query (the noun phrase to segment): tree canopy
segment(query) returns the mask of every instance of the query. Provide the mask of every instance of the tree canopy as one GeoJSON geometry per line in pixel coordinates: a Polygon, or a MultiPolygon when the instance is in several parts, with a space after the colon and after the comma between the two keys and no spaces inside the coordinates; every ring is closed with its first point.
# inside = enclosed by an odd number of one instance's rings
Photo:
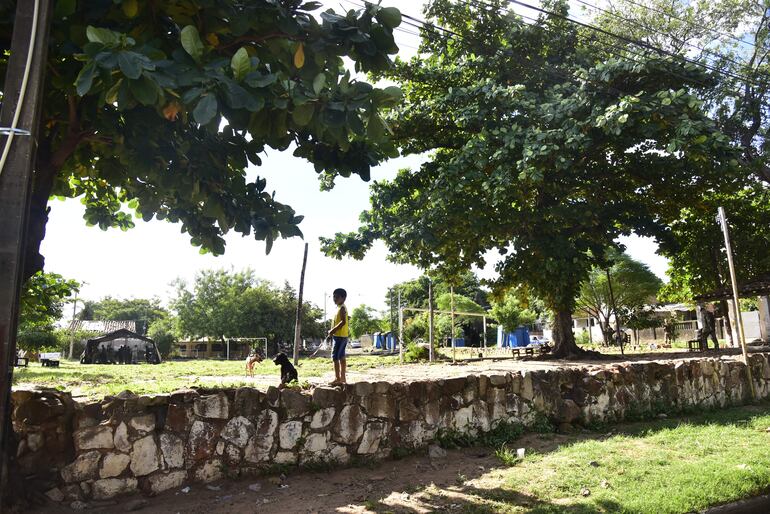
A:
{"type": "MultiPolygon", "coordinates": [[[[368,181],[371,166],[396,153],[379,112],[398,101],[401,93],[395,86],[382,89],[352,78],[343,59],[351,59],[357,71],[381,71],[392,65],[389,55],[397,52],[392,30],[402,21],[398,9],[369,4],[364,8],[337,14],[332,9],[314,16],[321,3],[292,0],[240,2],[233,0],[143,2],[138,0],[57,0],[51,34],[28,239],[27,277],[44,266],[38,249],[45,232],[49,196],[83,197],[87,224],[127,229],[135,225],[128,208],[145,221],[155,218],[181,224],[193,244],[205,252],[224,253],[224,235],[231,230],[265,241],[268,253],[276,237],[301,236],[298,225],[302,219],[292,208],[277,201],[263,178],[248,180],[244,172],[249,164],[260,165],[263,151],[294,149],[294,154],[313,163],[328,185],[335,176],[356,174],[368,181]]],[[[8,50],[15,11],[13,2],[0,3],[0,43],[8,50]]],[[[0,81],[5,79],[8,51],[0,52],[0,81]]]]}
{"type": "MultiPolygon", "coordinates": [[[[294,341],[294,323],[297,304],[297,293],[287,284],[280,288],[265,280],[257,278],[251,269],[238,272],[231,272],[223,270],[209,270],[198,273],[191,288],[184,281],[178,280],[176,297],[171,303],[172,309],[178,314],[179,332],[185,336],[194,338],[201,337],[221,338],[225,337],[267,337],[269,341],[283,342],[294,341]]],[[[322,311],[308,302],[304,302],[302,313],[302,337],[323,337],[322,311]]]]}
{"type": "Polygon", "coordinates": [[[56,345],[55,329],[54,325],[63,315],[63,309],[66,302],[78,292],[80,285],[77,281],[65,278],[59,274],[38,272],[25,282],[20,299],[19,322],[17,339],[19,347],[27,350],[56,345]]]}
{"type": "Polygon", "coordinates": [[[644,306],[656,303],[656,296],[662,284],[661,280],[644,264],[632,258],[625,253],[611,249],[606,256],[606,265],[593,267],[582,284],[577,301],[577,308],[599,321],[605,340],[609,344],[612,331],[611,321],[615,316],[620,325],[625,325],[631,318],[637,326],[647,318],[642,314],[644,306]]]}
{"type": "Polygon", "coordinates": [[[523,325],[527,325],[534,322],[537,317],[536,313],[525,307],[515,291],[510,291],[505,294],[501,300],[492,302],[492,316],[506,331],[512,331],[518,327],[523,325]]]}
{"type": "Polygon", "coordinates": [[[564,20],[568,4],[558,1],[543,4],[561,16],[544,15],[531,25],[504,8],[508,2],[463,3],[435,0],[428,4],[426,16],[457,34],[451,37],[430,29],[422,30],[421,54],[383,74],[401,84],[406,99],[393,116],[394,133],[405,153],[432,152],[430,160],[416,170],[402,170],[393,181],[375,183],[371,189],[371,209],[362,214],[360,230],[322,241],[328,255],[361,257],[377,239],[383,239],[395,261],[413,263],[425,269],[436,267],[451,276],[475,266],[482,267],[497,253],[498,287],[507,288],[524,284],[554,312],[554,353],[560,357],[579,354],[571,329],[571,314],[583,280],[620,235],[635,233],[660,239],[670,237],[666,222],[675,218],[681,207],[708,190],[735,183],[738,163],[728,137],[721,133],[705,108],[701,96],[715,82],[703,69],[675,58],[609,56],[574,25],[564,20]]]}
{"type": "Polygon", "coordinates": [[[139,333],[146,333],[150,325],[157,320],[168,316],[168,311],[161,306],[160,299],[156,298],[151,299],[135,298],[121,300],[109,296],[97,301],[86,300],[82,309],[78,314],[78,318],[84,320],[107,320],[136,321],[139,333]]]}
{"type": "Polygon", "coordinates": [[[376,332],[380,332],[383,320],[376,316],[376,311],[372,307],[362,304],[352,310],[350,317],[350,329],[352,338],[359,338],[365,334],[372,334],[376,332]]]}

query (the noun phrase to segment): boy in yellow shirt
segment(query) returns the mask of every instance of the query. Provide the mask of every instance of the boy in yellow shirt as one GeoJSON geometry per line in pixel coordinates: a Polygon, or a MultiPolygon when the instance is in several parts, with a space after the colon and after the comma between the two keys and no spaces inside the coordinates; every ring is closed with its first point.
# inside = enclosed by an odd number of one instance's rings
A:
{"type": "Polygon", "coordinates": [[[333,296],[333,301],[338,307],[332,326],[327,335],[327,340],[333,339],[332,359],[333,359],[335,374],[335,380],[330,384],[335,385],[346,384],[346,368],[345,349],[348,341],[349,333],[349,327],[347,310],[344,304],[347,294],[343,288],[334,289],[333,296]]]}

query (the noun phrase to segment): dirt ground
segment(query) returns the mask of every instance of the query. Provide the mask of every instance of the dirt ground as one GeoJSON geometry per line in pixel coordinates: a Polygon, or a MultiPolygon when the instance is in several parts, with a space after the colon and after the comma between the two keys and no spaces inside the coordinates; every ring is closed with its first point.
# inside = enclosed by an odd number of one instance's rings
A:
{"type": "MultiPolygon", "coordinates": [[[[101,514],[124,512],[134,508],[143,514],[232,514],[257,513],[290,514],[324,514],[331,513],[364,514],[382,512],[417,514],[433,512],[465,512],[471,505],[479,512],[493,512],[483,505],[486,490],[499,489],[502,464],[488,448],[466,448],[446,451],[446,457],[430,459],[427,454],[409,456],[402,459],[385,461],[370,466],[321,472],[297,472],[288,475],[224,481],[206,485],[195,484],[185,493],[181,487],[151,498],[135,495],[122,498],[117,501],[90,502],[86,508],[88,513],[101,514]]],[[[597,434],[558,435],[528,434],[516,441],[516,446],[547,453],[562,444],[587,437],[597,437],[597,434]]],[[[72,513],[69,506],[50,505],[29,511],[47,514],[72,513]]],[[[522,507],[533,506],[538,501],[521,494],[516,503],[522,507]]]]}
{"type": "MultiPolygon", "coordinates": [[[[347,371],[347,383],[366,381],[373,382],[378,381],[397,382],[458,377],[481,373],[504,373],[521,370],[533,370],[575,368],[599,369],[626,362],[643,362],[711,358],[740,359],[740,349],[724,348],[718,351],[696,352],[657,352],[633,354],[624,356],[616,355],[607,355],[601,360],[568,361],[543,359],[489,359],[470,361],[459,361],[455,364],[445,361],[429,364],[415,364],[388,366],[368,369],[364,371],[347,371]]],[[[240,379],[259,389],[264,389],[275,384],[276,377],[272,375],[257,375],[251,379],[240,376],[203,376],[191,377],[208,386],[214,387],[226,380],[240,379]]],[[[306,381],[312,386],[328,385],[335,377],[330,365],[330,371],[319,377],[300,377],[300,381],[306,381]]],[[[749,352],[770,351],[769,347],[754,347],[749,352]]]]}

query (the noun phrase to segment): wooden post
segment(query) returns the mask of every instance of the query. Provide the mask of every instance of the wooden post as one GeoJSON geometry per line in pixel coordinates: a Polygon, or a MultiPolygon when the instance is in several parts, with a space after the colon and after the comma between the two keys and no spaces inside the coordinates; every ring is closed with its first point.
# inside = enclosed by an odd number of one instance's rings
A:
{"type": "Polygon", "coordinates": [[[434,324],[433,301],[432,281],[429,277],[428,299],[429,303],[429,361],[433,363],[434,357],[434,324]]]}
{"type": "Polygon", "coordinates": [[[731,280],[733,296],[733,302],[738,336],[741,346],[743,358],[746,368],[750,391],[752,399],[756,399],[756,395],[750,365],[748,359],[747,350],[744,331],[740,309],[738,291],[730,240],[729,235],[729,229],[724,209],[720,206],[718,209],[718,218],[723,232],[731,280]]]}
{"type": "Polygon", "coordinates": [[[450,286],[451,310],[451,331],[452,353],[452,359],[454,364],[456,361],[456,353],[455,330],[455,308],[454,299],[453,286],[450,286]]]}
{"type": "Polygon", "coordinates": [[[25,242],[34,163],[37,150],[37,135],[43,95],[44,75],[47,56],[51,6],[51,0],[17,1],[9,60],[3,90],[3,101],[0,116],[0,127],[8,129],[0,144],[0,148],[5,159],[0,168],[0,511],[8,494],[9,433],[11,429],[10,410],[10,397],[13,368],[15,361],[19,295],[23,280],[25,242]],[[14,125],[18,132],[13,132],[14,125]]]}
{"type": "Polygon", "coordinates": [[[293,360],[295,367],[298,363],[299,349],[300,344],[301,320],[303,297],[304,282],[308,249],[308,243],[305,243],[303,260],[298,295],[298,300],[296,313],[294,343],[293,356],[293,360]]]}

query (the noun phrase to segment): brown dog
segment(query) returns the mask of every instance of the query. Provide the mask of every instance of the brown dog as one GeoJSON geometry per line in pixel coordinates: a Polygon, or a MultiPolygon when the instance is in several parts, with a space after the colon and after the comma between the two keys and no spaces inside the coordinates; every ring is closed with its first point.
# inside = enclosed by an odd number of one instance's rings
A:
{"type": "Polygon", "coordinates": [[[254,364],[262,361],[263,360],[262,356],[258,353],[251,353],[246,359],[246,365],[247,375],[253,378],[254,376],[254,364]]]}

